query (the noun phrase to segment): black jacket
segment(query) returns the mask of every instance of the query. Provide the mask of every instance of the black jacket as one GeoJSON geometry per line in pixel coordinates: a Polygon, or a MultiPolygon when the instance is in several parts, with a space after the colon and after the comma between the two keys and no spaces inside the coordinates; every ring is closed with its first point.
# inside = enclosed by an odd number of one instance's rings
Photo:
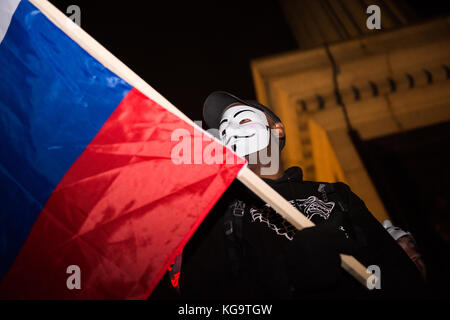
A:
{"type": "MultiPolygon", "coordinates": [[[[328,184],[319,182],[303,181],[301,168],[293,167],[287,170],[280,180],[266,180],[274,189],[293,204],[318,226],[328,222],[339,212],[344,214],[351,227],[350,233],[352,241],[350,253],[366,266],[375,265],[380,266],[381,276],[381,289],[369,291],[355,280],[340,267],[339,253],[334,239],[328,237],[314,228],[298,231],[237,181],[225,193],[196,232],[183,251],[183,260],[180,279],[181,299],[220,299],[259,298],[266,299],[357,297],[396,297],[419,296],[424,288],[419,272],[400,247],[369,212],[363,202],[343,183],[328,184]],[[230,218],[229,203],[235,203],[236,199],[245,202],[245,211],[242,218],[230,218]],[[230,231],[229,220],[234,224],[233,237],[227,236],[225,232],[230,231]]],[[[166,286],[169,281],[165,278],[159,286],[166,286]]],[[[155,297],[165,290],[160,288],[155,291],[155,297]]]]}

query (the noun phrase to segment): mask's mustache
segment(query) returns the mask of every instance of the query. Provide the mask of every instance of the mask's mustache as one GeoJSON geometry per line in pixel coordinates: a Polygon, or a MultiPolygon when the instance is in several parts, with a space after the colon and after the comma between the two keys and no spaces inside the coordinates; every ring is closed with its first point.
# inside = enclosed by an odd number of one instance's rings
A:
{"type": "Polygon", "coordinates": [[[253,133],[253,134],[245,136],[232,136],[225,142],[225,146],[226,144],[227,146],[232,138],[238,139],[236,138],[249,138],[255,136],[256,133],[253,133]]]}

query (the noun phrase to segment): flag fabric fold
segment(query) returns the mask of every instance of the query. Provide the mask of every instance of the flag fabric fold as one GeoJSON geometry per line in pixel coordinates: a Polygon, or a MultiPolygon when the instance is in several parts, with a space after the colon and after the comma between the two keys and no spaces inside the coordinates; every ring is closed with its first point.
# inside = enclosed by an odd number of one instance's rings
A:
{"type": "Polygon", "coordinates": [[[179,250],[184,246],[211,208],[237,175],[245,164],[215,140],[206,138],[200,129],[182,120],[111,72],[79,46],[28,1],[7,0],[0,3],[0,115],[0,195],[2,202],[0,212],[0,297],[14,299],[141,299],[148,297],[179,250]],[[180,141],[172,139],[174,130],[181,130],[189,146],[199,140],[208,142],[201,145],[200,150],[222,150],[223,159],[214,163],[174,163],[173,150],[180,141]],[[78,266],[81,288],[70,288],[68,282],[71,275],[70,266],[78,266]]]}

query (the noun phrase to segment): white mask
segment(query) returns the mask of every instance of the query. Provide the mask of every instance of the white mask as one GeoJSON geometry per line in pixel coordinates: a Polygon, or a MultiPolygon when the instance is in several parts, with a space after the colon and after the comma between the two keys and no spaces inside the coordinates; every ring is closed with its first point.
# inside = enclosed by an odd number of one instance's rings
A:
{"type": "Polygon", "coordinates": [[[270,128],[265,113],[260,110],[250,106],[244,105],[235,105],[224,112],[221,118],[219,129],[220,138],[223,143],[241,157],[251,154],[264,149],[269,145],[270,135],[270,128]]]}

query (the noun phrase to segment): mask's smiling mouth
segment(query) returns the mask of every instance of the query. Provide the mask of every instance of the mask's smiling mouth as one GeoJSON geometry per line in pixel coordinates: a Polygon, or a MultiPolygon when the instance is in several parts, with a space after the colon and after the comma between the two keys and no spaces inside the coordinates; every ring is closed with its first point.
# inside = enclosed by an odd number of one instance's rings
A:
{"type": "Polygon", "coordinates": [[[256,135],[256,133],[253,133],[253,134],[245,136],[232,136],[226,141],[225,145],[228,145],[231,139],[233,138],[237,139],[242,138],[250,138],[256,135]]]}

